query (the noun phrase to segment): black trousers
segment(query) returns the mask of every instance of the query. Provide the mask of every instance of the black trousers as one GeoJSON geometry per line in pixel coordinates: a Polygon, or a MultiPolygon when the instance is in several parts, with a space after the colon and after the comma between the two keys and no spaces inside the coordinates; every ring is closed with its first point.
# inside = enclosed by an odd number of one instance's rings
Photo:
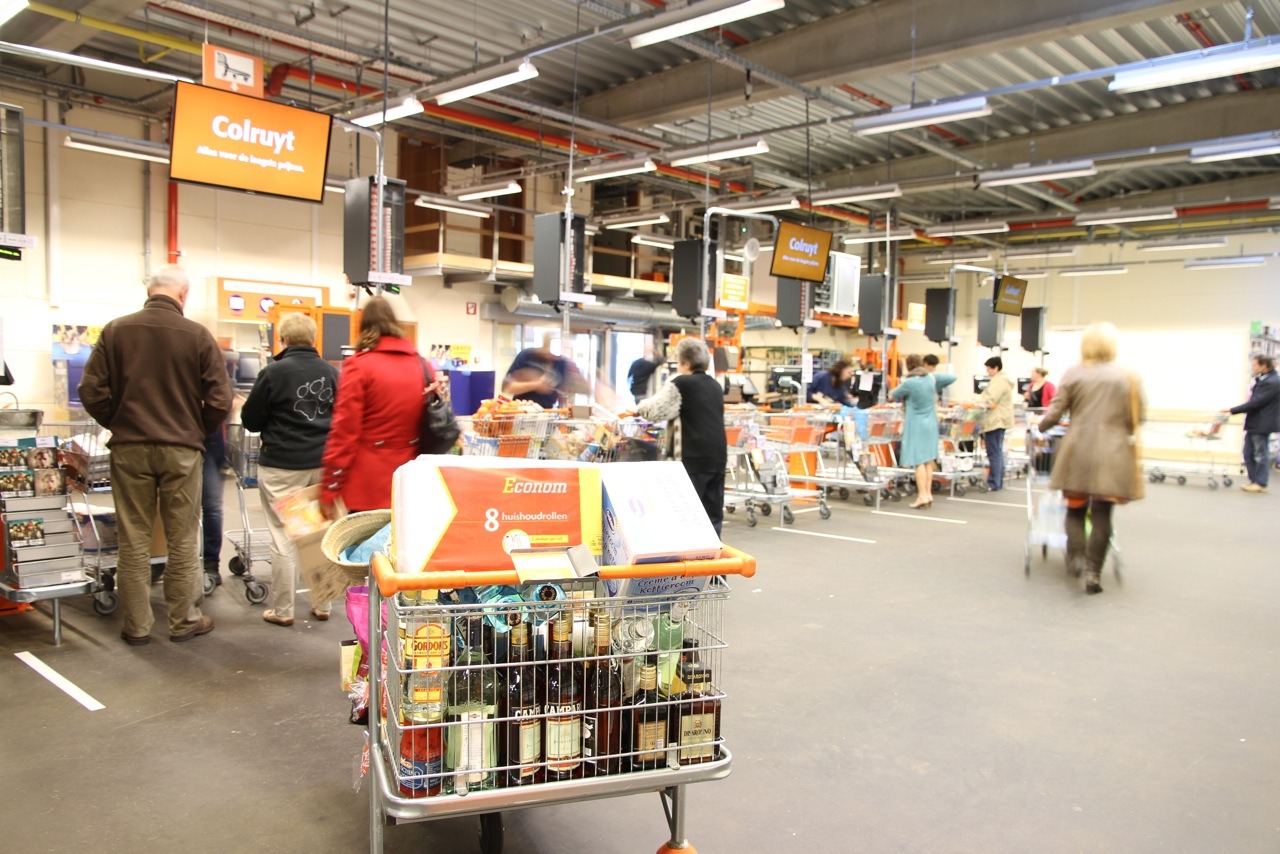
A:
{"type": "Polygon", "coordinates": [[[722,470],[717,472],[701,472],[689,471],[688,475],[717,534],[721,534],[723,519],[725,481],[725,472],[722,470]]]}

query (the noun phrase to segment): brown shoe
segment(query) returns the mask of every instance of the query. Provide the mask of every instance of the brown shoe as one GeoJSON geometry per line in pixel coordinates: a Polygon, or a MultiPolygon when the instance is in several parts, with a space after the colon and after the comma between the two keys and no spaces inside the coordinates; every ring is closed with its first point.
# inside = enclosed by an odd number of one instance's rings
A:
{"type": "Polygon", "coordinates": [[[202,616],[198,622],[196,628],[188,633],[180,634],[171,634],[169,639],[173,642],[186,642],[198,636],[210,633],[214,628],[214,622],[211,616],[202,616]]]}
{"type": "Polygon", "coordinates": [[[150,636],[131,636],[122,631],[120,636],[123,641],[130,645],[136,646],[147,645],[151,640],[150,636]]]}
{"type": "Polygon", "coordinates": [[[330,611],[322,611],[312,608],[311,612],[314,618],[318,621],[326,621],[330,619],[330,611]]]}
{"type": "Polygon", "coordinates": [[[266,622],[285,627],[292,626],[294,622],[293,618],[286,618],[278,616],[274,609],[268,609],[263,612],[263,618],[266,622]]]}

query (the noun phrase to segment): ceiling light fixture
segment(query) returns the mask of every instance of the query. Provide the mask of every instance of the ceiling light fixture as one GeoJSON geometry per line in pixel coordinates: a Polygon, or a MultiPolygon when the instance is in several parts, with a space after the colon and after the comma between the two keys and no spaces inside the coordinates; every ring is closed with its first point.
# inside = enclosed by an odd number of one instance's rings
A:
{"type": "Polygon", "coordinates": [[[464,203],[448,197],[421,194],[414,201],[415,206],[432,209],[447,213],[451,213],[473,217],[487,219],[491,217],[491,210],[484,206],[464,203]]]}
{"type": "MultiPolygon", "coordinates": [[[[177,82],[195,83],[191,78],[121,64],[68,53],[6,42],[0,42],[0,53],[7,53],[45,61],[90,68],[168,83],[177,82]]],[[[27,6],[26,0],[15,10],[14,14],[27,6]]],[[[0,10],[6,9],[5,0],[0,0],[0,10]]],[[[0,23],[4,22],[5,11],[0,11],[0,23]]]]}
{"type": "Polygon", "coordinates": [[[670,222],[668,214],[649,211],[617,215],[601,218],[600,223],[606,229],[617,229],[655,224],[664,224],[670,222]]]}
{"type": "Polygon", "coordinates": [[[761,213],[797,209],[801,206],[797,197],[789,194],[767,195],[739,202],[725,204],[721,207],[741,213],[761,213]]]}
{"type": "Polygon", "coordinates": [[[965,236],[998,233],[1007,233],[1010,229],[1009,223],[1004,221],[955,221],[931,226],[925,229],[925,234],[930,237],[944,237],[965,236]]]}
{"type": "Polygon", "coordinates": [[[936,265],[949,265],[976,262],[983,262],[993,260],[991,252],[977,251],[979,252],[963,252],[947,253],[925,257],[925,263],[936,265]]]}
{"type": "Polygon", "coordinates": [[[1059,257],[1069,257],[1074,256],[1076,250],[1072,247],[1062,246],[1030,246],[1028,247],[1012,248],[1005,250],[1004,257],[1009,260],[1028,259],[1039,259],[1059,257]]]}
{"type": "Polygon", "coordinates": [[[911,227],[899,227],[886,230],[870,231],[851,233],[842,236],[841,241],[844,245],[871,244],[880,242],[909,240],[917,238],[917,230],[911,227]]]}
{"type": "Polygon", "coordinates": [[[674,238],[661,235],[645,234],[636,234],[631,239],[632,244],[647,246],[669,250],[673,249],[675,241],[674,238]]]}
{"type": "Polygon", "coordinates": [[[671,165],[677,167],[734,158],[768,153],[770,149],[763,136],[750,139],[732,139],[706,145],[694,146],[671,150],[661,154],[671,165]]]}
{"type": "Polygon", "coordinates": [[[1218,248],[1227,245],[1227,237],[1180,238],[1149,241],[1138,243],[1137,249],[1143,251],[1167,251],[1218,248]]]}
{"type": "Polygon", "coordinates": [[[0,0],[0,26],[6,23],[20,12],[27,8],[27,0],[0,0]]]}
{"type": "Polygon", "coordinates": [[[168,148],[160,144],[103,137],[87,136],[76,134],[69,134],[64,138],[63,147],[159,163],[169,163],[168,148]]]}
{"type": "Polygon", "coordinates": [[[853,131],[865,135],[885,133],[911,128],[991,115],[993,111],[986,98],[982,96],[916,106],[906,105],[894,107],[887,111],[853,119],[853,131]]]}
{"type": "Polygon", "coordinates": [[[1090,276],[1118,275],[1128,273],[1128,267],[1122,264],[1112,264],[1108,265],[1100,265],[1067,267],[1057,268],[1058,275],[1083,277],[1090,276]]]}
{"type": "Polygon", "coordinates": [[[527,60],[518,60],[504,63],[451,79],[446,82],[427,88],[427,97],[442,105],[466,99],[474,96],[536,78],[539,73],[536,67],[527,60]]]}
{"type": "Polygon", "coordinates": [[[1163,207],[1124,209],[1119,209],[1078,214],[1074,219],[1074,223],[1079,226],[1091,226],[1167,220],[1178,218],[1177,210],[1173,206],[1163,207]]]}
{"type": "Polygon", "coordinates": [[[1213,258],[1190,259],[1184,262],[1184,268],[1198,270],[1246,267],[1264,266],[1267,261],[1267,256],[1261,255],[1242,255],[1213,258]]]}
{"type": "Polygon", "coordinates": [[[470,201],[520,193],[521,189],[520,185],[514,181],[508,180],[457,188],[445,192],[461,201],[470,201]]]}
{"type": "Polygon", "coordinates": [[[944,273],[928,273],[906,274],[897,277],[898,284],[914,284],[937,283],[943,283],[948,281],[948,276],[944,273]]]}
{"type": "Polygon", "coordinates": [[[1109,91],[1124,94],[1254,72],[1280,66],[1280,43],[1272,43],[1251,47],[1235,43],[1210,53],[1206,51],[1193,51],[1160,58],[1143,67],[1117,72],[1108,86],[1109,91]]]}
{"type": "Polygon", "coordinates": [[[1015,271],[1013,275],[1017,278],[1026,280],[1039,279],[1044,279],[1048,277],[1048,270],[1044,269],[1034,269],[1032,270],[1023,270],[1015,271]]]}
{"type": "Polygon", "coordinates": [[[632,49],[643,47],[700,32],[729,23],[783,8],[786,0],[703,0],[703,2],[692,2],[685,6],[661,12],[623,27],[619,33],[619,40],[627,39],[632,49]]]}
{"type": "Polygon", "coordinates": [[[423,113],[424,109],[422,103],[415,96],[409,96],[396,101],[389,101],[386,105],[385,117],[381,104],[374,110],[347,117],[348,121],[359,126],[368,128],[423,113]]]}
{"type": "Polygon", "coordinates": [[[331,179],[327,178],[325,182],[324,189],[325,192],[331,192],[345,195],[346,192],[344,183],[336,179],[331,179]]]}
{"type": "Polygon", "coordinates": [[[575,177],[575,182],[592,182],[611,178],[656,171],[657,167],[654,161],[648,157],[611,160],[584,168],[575,177]]]}
{"type": "Polygon", "coordinates": [[[1191,164],[1200,164],[1280,154],[1280,137],[1274,135],[1259,139],[1219,143],[1201,146],[1192,147],[1188,159],[1191,164]]]}
{"type": "Polygon", "coordinates": [[[976,181],[978,187],[985,188],[1014,185],[1096,175],[1097,171],[1093,159],[1085,159],[1058,163],[1024,164],[1007,169],[986,171],[978,174],[976,181]]]}
{"type": "Polygon", "coordinates": [[[874,185],[827,190],[814,193],[810,196],[810,201],[816,204],[842,204],[896,198],[903,196],[901,188],[897,183],[874,185]]]}

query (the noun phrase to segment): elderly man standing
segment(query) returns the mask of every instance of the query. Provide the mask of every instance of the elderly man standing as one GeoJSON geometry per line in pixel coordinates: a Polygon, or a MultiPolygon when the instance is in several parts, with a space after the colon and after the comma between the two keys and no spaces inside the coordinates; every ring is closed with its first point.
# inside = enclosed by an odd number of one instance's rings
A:
{"type": "Polygon", "coordinates": [[[149,643],[153,619],[150,598],[150,542],[158,508],[169,552],[163,581],[171,641],[184,642],[214,630],[213,618],[201,614],[201,568],[196,539],[201,503],[204,438],[218,428],[231,409],[232,393],[222,355],[210,331],[182,315],[190,289],[187,273],[178,267],[164,267],[148,280],[148,297],[142,310],[107,323],[86,365],[79,391],[84,409],[112,434],[110,471],[118,521],[119,545],[117,583],[123,618],[121,638],[133,646],[149,643]]]}
{"type": "MultiPolygon", "coordinates": [[[[318,328],[311,318],[295,311],[281,321],[279,334],[284,348],[259,375],[240,415],[245,428],[262,434],[258,474],[259,491],[272,539],[272,607],[263,613],[264,621],[281,626],[293,625],[297,585],[296,550],[272,504],[286,494],[318,483],[323,472],[322,460],[332,418],[338,375],[337,369],[321,358],[314,345],[318,328]]],[[[330,603],[316,601],[312,593],[312,615],[318,620],[329,620],[330,603]]]]}

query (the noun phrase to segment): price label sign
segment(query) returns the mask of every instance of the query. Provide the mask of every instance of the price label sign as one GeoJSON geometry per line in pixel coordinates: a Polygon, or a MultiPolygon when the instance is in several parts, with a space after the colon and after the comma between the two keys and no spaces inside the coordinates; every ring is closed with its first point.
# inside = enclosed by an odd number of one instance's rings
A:
{"type": "Polygon", "coordinates": [[[747,310],[749,304],[750,280],[747,276],[732,274],[725,274],[721,281],[720,294],[718,305],[723,308],[747,310]]]}

